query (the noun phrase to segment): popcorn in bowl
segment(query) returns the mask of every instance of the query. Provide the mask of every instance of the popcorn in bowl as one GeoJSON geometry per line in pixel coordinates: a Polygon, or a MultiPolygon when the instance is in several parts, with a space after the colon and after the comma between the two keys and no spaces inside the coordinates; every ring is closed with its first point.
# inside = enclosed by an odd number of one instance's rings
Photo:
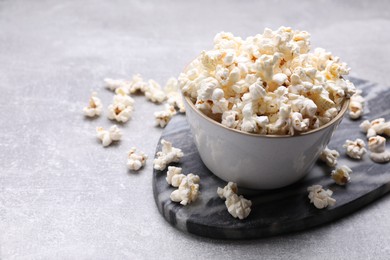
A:
{"type": "Polygon", "coordinates": [[[340,62],[339,58],[319,47],[310,53],[309,33],[285,27],[280,27],[276,32],[266,28],[264,33],[243,39],[230,33],[222,32],[217,34],[214,39],[214,48],[208,51],[204,51],[193,61],[179,77],[179,84],[184,95],[190,98],[197,108],[209,117],[229,128],[240,130],[244,132],[266,135],[295,135],[318,128],[326,124],[336,117],[346,100],[350,98],[355,92],[354,84],[343,78],[350,70],[345,63],[340,62]]]}

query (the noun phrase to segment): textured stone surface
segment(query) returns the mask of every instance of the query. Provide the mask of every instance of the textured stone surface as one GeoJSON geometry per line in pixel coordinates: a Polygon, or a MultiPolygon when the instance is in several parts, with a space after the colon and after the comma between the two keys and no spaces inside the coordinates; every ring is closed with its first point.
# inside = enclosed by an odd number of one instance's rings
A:
{"type": "MultiPolygon", "coordinates": [[[[218,187],[224,187],[227,183],[213,175],[202,162],[193,139],[189,126],[184,116],[176,116],[164,130],[161,138],[172,142],[173,146],[183,150],[184,156],[176,166],[181,167],[184,174],[193,173],[200,176],[200,189],[201,193],[198,199],[190,205],[184,206],[170,200],[170,195],[175,188],[169,185],[165,179],[167,170],[154,170],[153,181],[154,196],[160,212],[169,223],[181,230],[198,235],[215,238],[241,239],[260,238],[294,231],[303,230],[329,222],[345,216],[357,210],[390,191],[390,165],[373,163],[366,154],[361,160],[350,159],[346,154],[343,145],[347,139],[355,140],[357,137],[366,140],[365,133],[358,131],[360,123],[364,120],[374,118],[384,117],[389,120],[389,112],[388,101],[390,97],[389,87],[377,85],[364,80],[351,79],[357,88],[363,90],[363,95],[368,97],[366,106],[370,109],[370,114],[362,117],[357,120],[352,120],[346,115],[334,134],[328,146],[330,148],[339,151],[338,165],[348,165],[352,170],[351,181],[348,185],[340,186],[334,183],[330,176],[332,169],[322,162],[318,161],[308,175],[302,180],[293,185],[272,191],[264,191],[246,190],[238,187],[239,194],[252,201],[251,214],[244,220],[235,219],[227,212],[224,200],[220,199],[216,192],[218,187]],[[307,187],[318,184],[327,189],[331,189],[337,205],[325,209],[319,210],[309,203],[307,187]],[[367,93],[376,93],[369,97],[367,93]]],[[[159,143],[157,150],[162,151],[159,143]]]]}
{"type": "Polygon", "coordinates": [[[151,159],[143,171],[134,174],[126,170],[126,153],[134,144],[152,157],[162,130],[154,127],[153,112],[161,108],[145,101],[143,97],[136,97],[134,118],[123,126],[126,135],[118,145],[103,149],[95,137],[95,127],[99,125],[107,127],[111,124],[104,116],[95,120],[84,120],[81,110],[87,102],[92,89],[98,90],[105,107],[111,102],[112,94],[101,87],[103,77],[128,77],[135,72],[163,83],[169,76],[178,75],[184,66],[203,49],[211,48],[213,35],[222,30],[231,31],[237,35],[246,36],[261,32],[265,26],[275,28],[283,24],[310,31],[314,46],[322,46],[340,57],[352,67],[352,75],[388,86],[389,74],[390,36],[384,28],[390,28],[390,3],[386,1],[265,1],[191,1],[102,1],[36,1],[0,0],[0,246],[0,259],[30,259],[77,258],[81,259],[136,258],[214,258],[287,258],[295,259],[310,258],[386,258],[390,252],[390,200],[388,196],[339,221],[303,232],[263,239],[237,242],[206,239],[185,234],[170,226],[159,214],[153,198],[151,159]]]}

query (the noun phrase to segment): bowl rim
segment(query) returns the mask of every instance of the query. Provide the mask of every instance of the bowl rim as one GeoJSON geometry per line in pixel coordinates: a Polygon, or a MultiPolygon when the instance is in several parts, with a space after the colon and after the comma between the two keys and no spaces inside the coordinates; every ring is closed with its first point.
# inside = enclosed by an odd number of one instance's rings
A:
{"type": "Polygon", "coordinates": [[[245,132],[237,129],[231,128],[228,127],[214,120],[203,113],[198,109],[195,106],[190,97],[187,96],[183,93],[182,93],[184,101],[188,104],[191,109],[193,110],[200,116],[211,123],[215,125],[223,128],[230,131],[244,135],[249,136],[261,138],[291,138],[304,136],[312,134],[320,131],[331,126],[344,116],[345,112],[347,111],[350,100],[349,98],[343,101],[342,107],[341,108],[337,115],[331,120],[318,128],[305,132],[301,133],[297,135],[265,135],[245,132]]]}

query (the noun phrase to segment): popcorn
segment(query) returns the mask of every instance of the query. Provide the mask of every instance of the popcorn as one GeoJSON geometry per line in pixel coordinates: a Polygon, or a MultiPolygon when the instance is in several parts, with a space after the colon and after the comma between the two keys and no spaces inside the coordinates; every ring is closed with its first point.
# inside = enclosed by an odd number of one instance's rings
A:
{"type": "Polygon", "coordinates": [[[375,162],[382,163],[389,162],[390,160],[390,152],[386,150],[386,138],[385,138],[381,136],[372,136],[374,137],[370,137],[368,143],[368,147],[371,153],[370,154],[370,158],[375,162]]]}
{"type": "Polygon", "coordinates": [[[347,139],[343,147],[346,148],[346,152],[349,157],[360,160],[366,152],[365,146],[366,146],[363,140],[358,138],[354,141],[348,140],[347,139]]]}
{"type": "Polygon", "coordinates": [[[118,88],[125,86],[128,82],[124,80],[120,79],[105,78],[104,81],[106,89],[107,88],[113,91],[114,91],[118,88]]]}
{"type": "Polygon", "coordinates": [[[138,171],[140,169],[144,166],[148,157],[147,155],[142,152],[141,152],[138,154],[134,153],[136,152],[136,148],[134,147],[132,147],[129,152],[128,155],[127,165],[130,170],[138,171]]]}
{"type": "Polygon", "coordinates": [[[116,94],[113,99],[113,104],[109,105],[108,110],[108,115],[107,115],[109,119],[118,121],[119,122],[126,122],[130,119],[132,114],[134,101],[131,97],[127,95],[126,90],[127,89],[122,88],[118,88],[115,90],[116,94]]]}
{"type": "Polygon", "coordinates": [[[168,166],[167,176],[166,179],[167,183],[173,186],[174,187],[179,187],[179,186],[183,179],[183,178],[187,177],[183,174],[182,173],[182,168],[173,166],[168,166]]]}
{"type": "Polygon", "coordinates": [[[326,207],[335,205],[336,201],[335,199],[331,197],[333,193],[331,190],[324,190],[321,185],[315,185],[308,187],[308,189],[307,189],[309,193],[308,198],[310,199],[310,203],[313,203],[316,208],[321,209],[326,207]]]}
{"type": "Polygon", "coordinates": [[[155,112],[154,114],[155,118],[155,122],[157,126],[159,126],[163,128],[168,124],[171,119],[176,113],[176,111],[174,107],[166,103],[165,110],[155,112]]]}
{"type": "Polygon", "coordinates": [[[101,100],[97,97],[97,93],[93,91],[89,101],[89,105],[83,109],[84,113],[85,116],[90,117],[99,116],[101,113],[102,109],[102,105],[101,100]]]}
{"type": "Polygon", "coordinates": [[[374,136],[378,134],[379,135],[385,135],[390,136],[390,121],[386,122],[384,118],[379,118],[377,119],[371,121],[371,122],[367,120],[363,121],[360,125],[361,130],[365,133],[366,133],[367,138],[373,137],[374,136]]]}
{"type": "Polygon", "coordinates": [[[161,171],[165,169],[167,165],[173,162],[179,162],[179,161],[183,156],[184,155],[181,149],[173,147],[171,143],[163,139],[161,141],[162,147],[162,151],[161,151],[157,153],[157,157],[154,161],[154,169],[159,170],[161,171]]]}
{"type": "Polygon", "coordinates": [[[113,141],[118,141],[121,139],[122,135],[122,133],[120,129],[115,125],[114,125],[110,127],[108,131],[103,129],[102,127],[98,127],[96,128],[97,136],[102,142],[102,144],[104,147],[109,146],[112,142],[113,141]]]}
{"type": "Polygon", "coordinates": [[[140,74],[136,74],[134,75],[133,75],[132,79],[129,83],[128,85],[129,93],[134,94],[132,93],[141,92],[145,92],[147,88],[147,83],[143,81],[143,80],[140,74]]]}
{"type": "Polygon", "coordinates": [[[167,104],[168,104],[178,109],[180,113],[185,113],[185,108],[182,96],[179,90],[178,81],[176,78],[171,77],[167,82],[164,88],[167,98],[167,104]]]}
{"type": "Polygon", "coordinates": [[[162,90],[160,85],[155,81],[154,80],[150,80],[149,79],[148,84],[145,89],[145,97],[152,102],[157,103],[161,103],[166,99],[166,95],[164,91],[162,90]]]}
{"type": "Polygon", "coordinates": [[[344,185],[350,182],[350,175],[348,174],[352,173],[352,170],[347,166],[343,165],[343,166],[337,168],[331,172],[331,176],[334,181],[339,185],[344,185]]]}
{"type": "Polygon", "coordinates": [[[344,101],[355,93],[355,89],[352,83],[342,78],[349,73],[349,68],[336,57],[322,49],[316,49],[313,53],[309,53],[310,46],[309,41],[310,36],[307,32],[295,31],[290,28],[282,27],[275,31],[266,28],[264,33],[243,39],[224,32],[216,35],[214,42],[214,50],[204,51],[187,67],[185,72],[180,74],[178,81],[182,92],[192,100],[197,108],[206,115],[228,127],[251,133],[264,134],[292,135],[318,128],[336,117],[340,110],[344,101]]]}
{"type": "Polygon", "coordinates": [[[364,106],[365,102],[365,100],[361,95],[362,91],[361,90],[357,90],[355,94],[351,96],[349,106],[349,115],[351,119],[356,119],[360,118],[363,113],[364,106]]]}
{"type": "Polygon", "coordinates": [[[337,160],[340,155],[338,151],[336,150],[332,150],[327,147],[325,147],[325,148],[321,153],[319,159],[323,161],[330,167],[335,167],[337,164],[337,160]]]}
{"type": "Polygon", "coordinates": [[[225,204],[227,208],[229,213],[235,218],[244,219],[250,214],[252,202],[251,201],[246,199],[241,195],[239,196],[236,194],[238,190],[236,184],[232,182],[230,182],[223,188],[218,187],[217,192],[217,193],[221,199],[225,198],[225,204]]]}
{"type": "Polygon", "coordinates": [[[246,218],[250,214],[252,202],[249,200],[245,199],[242,195],[238,196],[237,194],[232,194],[232,195],[226,198],[225,204],[227,208],[229,213],[235,218],[239,218],[241,220],[246,218]]]}
{"type": "Polygon", "coordinates": [[[199,176],[190,173],[182,179],[180,184],[177,190],[173,191],[170,196],[171,200],[175,202],[180,202],[180,204],[185,205],[186,205],[193,202],[198,198],[199,192],[199,180],[200,182],[199,176]]]}
{"type": "Polygon", "coordinates": [[[237,193],[238,191],[238,189],[236,183],[232,182],[230,182],[223,188],[218,187],[217,192],[217,193],[221,199],[225,198],[225,199],[230,196],[237,193]]]}

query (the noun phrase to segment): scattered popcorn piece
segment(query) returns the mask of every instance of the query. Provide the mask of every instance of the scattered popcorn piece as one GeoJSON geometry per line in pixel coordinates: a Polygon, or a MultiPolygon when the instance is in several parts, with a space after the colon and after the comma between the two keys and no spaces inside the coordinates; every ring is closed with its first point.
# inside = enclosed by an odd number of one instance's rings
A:
{"type": "Polygon", "coordinates": [[[131,118],[132,114],[134,101],[131,97],[127,95],[126,89],[122,88],[118,88],[115,90],[116,94],[113,99],[113,104],[109,105],[108,109],[108,113],[107,117],[112,120],[115,120],[119,122],[126,122],[131,118]]]}
{"type": "Polygon", "coordinates": [[[390,160],[390,152],[386,151],[386,138],[377,135],[377,136],[370,137],[368,143],[368,147],[371,153],[370,154],[370,158],[375,162],[382,163],[389,162],[390,160]]]}
{"type": "Polygon", "coordinates": [[[115,125],[112,125],[108,131],[103,129],[102,127],[98,127],[96,128],[97,136],[102,142],[102,145],[105,147],[111,144],[113,140],[114,141],[118,141],[121,139],[122,135],[122,133],[120,129],[115,125]]]}
{"type": "MultiPolygon", "coordinates": [[[[179,77],[179,85],[183,93],[190,98],[197,108],[206,115],[228,127],[251,133],[262,134],[293,135],[312,130],[324,125],[337,116],[345,100],[351,97],[355,92],[354,84],[342,77],[349,73],[349,69],[345,63],[340,62],[339,58],[324,50],[319,48],[310,53],[310,35],[304,31],[293,30],[287,27],[281,27],[275,31],[266,28],[263,33],[243,39],[234,36],[230,33],[222,32],[215,36],[213,49],[208,51],[202,51],[200,55],[188,65],[186,69],[179,77]]],[[[359,100],[355,95],[355,100],[359,100]]]]}
{"type": "Polygon", "coordinates": [[[161,141],[162,147],[162,151],[161,151],[157,153],[157,157],[154,161],[154,169],[162,171],[163,170],[167,167],[167,165],[173,162],[179,162],[179,161],[183,156],[184,155],[181,149],[173,147],[171,143],[163,139],[161,141]]]}
{"type": "Polygon", "coordinates": [[[308,197],[310,199],[310,203],[313,203],[316,208],[321,209],[326,207],[335,205],[336,201],[335,199],[331,197],[333,193],[331,190],[324,190],[321,185],[315,185],[308,187],[309,194],[308,197]]]}
{"type": "Polygon", "coordinates": [[[242,195],[238,196],[237,194],[232,194],[232,195],[226,198],[225,204],[227,208],[229,213],[235,218],[239,218],[241,220],[246,218],[250,214],[252,202],[249,200],[245,199],[242,195]]]}
{"type": "Polygon", "coordinates": [[[133,75],[132,79],[129,83],[128,87],[129,91],[129,93],[134,94],[132,93],[140,92],[144,93],[146,91],[147,87],[147,83],[143,81],[143,80],[140,74],[136,74],[134,75],[133,75]]]}
{"type": "Polygon", "coordinates": [[[349,106],[349,114],[350,118],[355,119],[356,119],[360,118],[363,113],[365,103],[365,99],[361,96],[362,91],[361,90],[357,90],[355,94],[351,96],[349,106]]]}
{"type": "Polygon", "coordinates": [[[166,99],[166,95],[164,91],[163,91],[161,87],[157,82],[153,80],[149,80],[148,83],[147,87],[145,89],[145,97],[152,102],[157,103],[161,103],[166,99]]]}
{"type": "Polygon", "coordinates": [[[165,110],[155,112],[154,114],[155,120],[156,125],[163,128],[168,124],[171,119],[176,113],[176,111],[174,107],[166,103],[165,110]]]}
{"type": "Polygon", "coordinates": [[[239,196],[236,194],[238,190],[237,187],[236,183],[230,182],[223,188],[218,187],[217,192],[217,193],[221,199],[225,198],[225,204],[227,208],[229,213],[235,218],[244,219],[250,215],[252,202],[251,201],[246,199],[241,195],[239,196]]]}
{"type": "Polygon", "coordinates": [[[236,194],[238,190],[236,183],[232,182],[230,182],[223,188],[218,187],[217,192],[217,193],[221,199],[225,198],[225,199],[233,194],[236,194]]]}
{"type": "Polygon", "coordinates": [[[190,174],[183,178],[177,190],[173,191],[170,196],[171,200],[175,202],[180,202],[180,204],[185,205],[186,205],[193,202],[198,198],[199,192],[199,176],[191,174],[190,174]]]}
{"type": "Polygon", "coordinates": [[[130,170],[138,171],[140,169],[144,166],[148,157],[147,155],[142,152],[141,152],[138,154],[134,153],[136,152],[136,148],[134,147],[132,147],[129,152],[128,155],[127,165],[130,170]]]}
{"type": "Polygon", "coordinates": [[[185,108],[183,100],[178,84],[178,80],[175,78],[171,77],[167,82],[164,88],[164,90],[167,96],[167,104],[168,104],[178,109],[180,113],[185,113],[185,108]]]}
{"type": "Polygon", "coordinates": [[[337,160],[340,155],[338,151],[336,150],[332,150],[327,147],[325,147],[325,148],[321,153],[319,158],[323,161],[330,167],[335,167],[337,164],[337,160]]]}
{"type": "Polygon", "coordinates": [[[339,185],[344,185],[350,182],[350,173],[352,173],[352,171],[348,166],[342,165],[344,166],[338,167],[331,172],[331,176],[335,182],[339,185]]]}
{"type": "Polygon", "coordinates": [[[343,147],[346,148],[346,152],[349,157],[360,160],[366,152],[365,146],[366,146],[363,140],[358,138],[354,141],[348,140],[347,139],[343,147]]]}
{"type": "Polygon", "coordinates": [[[93,91],[89,101],[89,105],[83,109],[84,113],[84,115],[90,117],[99,116],[101,113],[102,109],[102,105],[101,100],[97,97],[97,93],[93,91]]]}
{"type": "Polygon", "coordinates": [[[166,179],[167,183],[173,186],[174,187],[179,187],[180,184],[183,179],[183,178],[187,177],[183,174],[182,173],[182,168],[173,166],[168,166],[167,175],[166,179]]]}
{"type": "Polygon", "coordinates": [[[390,121],[385,122],[385,118],[380,118],[376,119],[371,121],[371,122],[367,120],[363,121],[360,125],[360,129],[365,133],[366,133],[367,138],[374,137],[372,136],[379,135],[385,135],[390,136],[390,121]]]}
{"type": "Polygon", "coordinates": [[[113,91],[114,91],[118,88],[123,87],[127,84],[127,81],[120,79],[105,78],[104,81],[106,89],[107,88],[113,91]]]}

